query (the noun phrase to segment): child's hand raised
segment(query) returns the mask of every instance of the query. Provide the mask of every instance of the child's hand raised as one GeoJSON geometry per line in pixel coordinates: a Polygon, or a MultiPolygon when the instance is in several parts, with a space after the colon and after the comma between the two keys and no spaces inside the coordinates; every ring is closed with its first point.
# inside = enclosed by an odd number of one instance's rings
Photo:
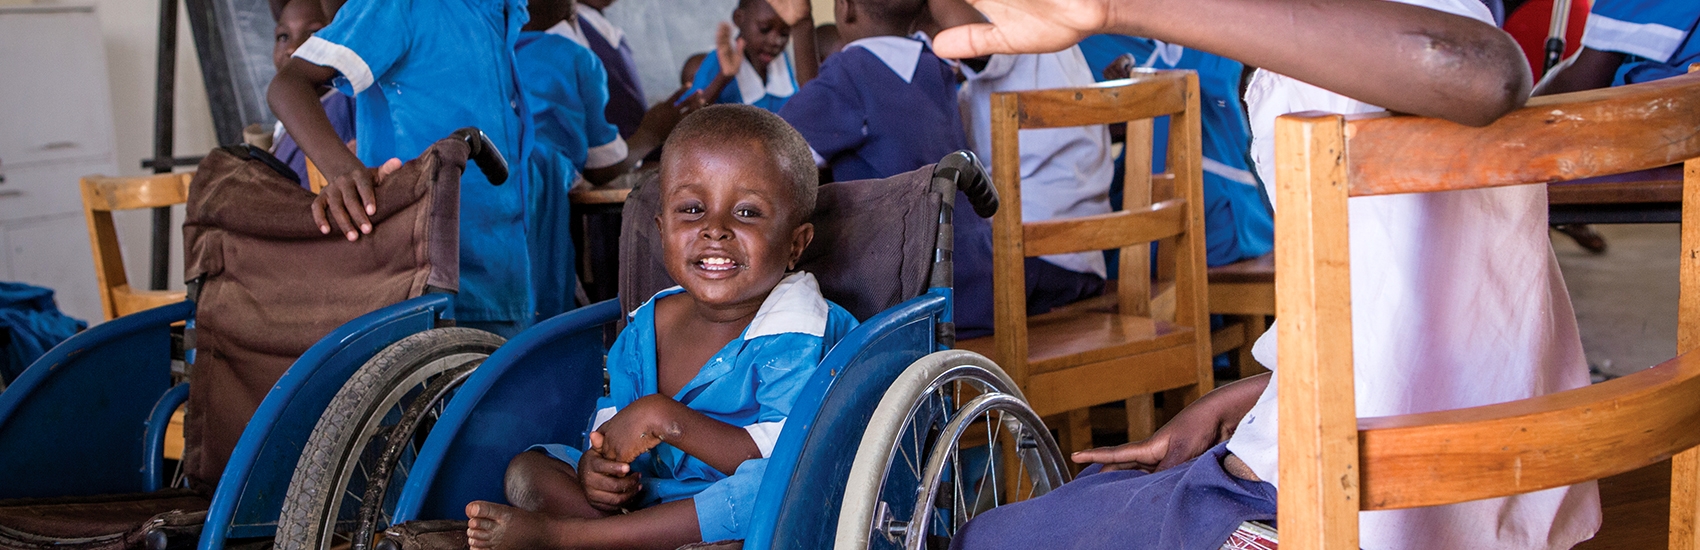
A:
{"type": "Polygon", "coordinates": [[[1059,51],[1077,44],[1085,37],[1104,31],[1110,23],[1112,0],[966,0],[992,22],[953,27],[942,32],[935,38],[935,49],[939,57],[957,59],[972,58],[1001,53],[1042,53],[1059,51]]]}
{"type": "Polygon", "coordinates": [[[582,455],[578,468],[579,476],[587,499],[592,506],[604,512],[617,513],[623,508],[627,508],[637,496],[641,488],[640,475],[631,472],[629,463],[610,460],[602,455],[605,439],[601,433],[593,431],[590,435],[591,449],[582,455]]]}
{"type": "Polygon", "coordinates": [[[800,21],[811,16],[811,4],[809,0],[768,0],[775,11],[787,25],[795,25],[800,21]]]}
{"type": "Polygon", "coordinates": [[[734,27],[730,24],[722,21],[717,28],[716,37],[716,56],[720,66],[721,76],[733,77],[737,74],[744,60],[743,50],[745,42],[742,37],[733,37],[734,27]]]}

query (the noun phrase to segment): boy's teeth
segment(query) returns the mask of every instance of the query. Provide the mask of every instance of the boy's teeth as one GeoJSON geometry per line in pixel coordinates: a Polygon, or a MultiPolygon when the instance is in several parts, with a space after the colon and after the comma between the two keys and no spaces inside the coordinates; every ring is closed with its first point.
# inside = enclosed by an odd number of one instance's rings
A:
{"type": "Polygon", "coordinates": [[[736,266],[736,262],[727,258],[704,258],[698,262],[703,266],[709,268],[728,268],[736,266]]]}

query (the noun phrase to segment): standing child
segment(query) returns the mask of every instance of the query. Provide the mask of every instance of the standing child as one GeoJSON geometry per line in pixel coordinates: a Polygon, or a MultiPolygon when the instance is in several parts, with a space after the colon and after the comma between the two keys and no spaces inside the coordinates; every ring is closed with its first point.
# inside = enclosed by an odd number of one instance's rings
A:
{"type": "Polygon", "coordinates": [[[591,50],[601,61],[607,74],[609,98],[605,113],[607,119],[619,128],[621,136],[629,139],[637,130],[646,112],[646,99],[631,47],[622,29],[613,23],[602,13],[617,0],[584,0],[575,4],[569,26],[550,27],[549,32],[568,38],[591,50]]]}
{"type": "MultiPolygon", "coordinates": [[[[293,0],[281,5],[277,15],[277,26],[274,32],[274,65],[280,72],[296,49],[329,21],[317,0],[293,0]]],[[[352,144],[355,137],[355,109],[353,99],[328,85],[321,89],[320,103],[337,137],[343,142],[352,144]]],[[[274,131],[272,154],[295,171],[302,187],[310,187],[305,155],[293,137],[286,132],[280,120],[274,131]]]]}
{"type": "MultiPolygon", "coordinates": [[[[334,21],[303,44],[272,80],[268,93],[271,109],[330,182],[313,204],[313,216],[323,232],[330,233],[333,225],[352,242],[371,229],[370,215],[376,212],[371,166],[417,156],[436,141],[465,126],[483,130],[513,166],[526,166],[529,143],[529,118],[514,66],[515,43],[527,17],[523,0],[477,0],[417,3],[382,0],[351,0],[329,15],[334,21]],[[357,153],[351,153],[334,131],[319,102],[316,87],[330,83],[359,102],[356,124],[357,153]]],[[[467,170],[461,180],[460,286],[455,305],[456,322],[510,337],[529,324],[533,311],[523,219],[525,172],[520,169],[507,185],[492,186],[480,170],[467,170]]]]}
{"type": "Polygon", "coordinates": [[[715,55],[707,57],[697,71],[692,82],[693,90],[700,90],[715,103],[753,105],[777,113],[799,86],[814,78],[819,63],[814,51],[813,20],[808,11],[807,0],[741,0],[732,15],[733,25],[722,23],[717,30],[715,55]],[[786,52],[787,44],[796,37],[796,54],[802,61],[794,63],[791,54],[786,52]],[[782,16],[776,6],[784,6],[787,16],[782,16]]]}
{"type": "Polygon", "coordinates": [[[849,313],[823,298],[812,274],[790,271],[813,237],[813,226],[805,221],[814,209],[817,176],[803,139],[775,115],[751,106],[714,106],[686,118],[664,148],[660,178],[662,210],[657,217],[665,269],[681,286],[662,291],[635,311],[608,354],[609,395],[599,399],[586,446],[540,445],[514,458],[506,475],[506,495],[513,507],[480,501],[467,505],[469,544],[474,548],[673,548],[694,542],[743,539],[768,458],[799,392],[830,348],[857,323],[849,313]]]}

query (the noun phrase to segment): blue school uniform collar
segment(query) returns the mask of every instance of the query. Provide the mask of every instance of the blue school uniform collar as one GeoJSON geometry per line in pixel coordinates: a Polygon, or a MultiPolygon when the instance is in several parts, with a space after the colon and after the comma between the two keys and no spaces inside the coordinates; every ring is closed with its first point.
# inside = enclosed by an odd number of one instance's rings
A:
{"type": "Polygon", "coordinates": [[[788,98],[796,92],[796,86],[791,67],[791,57],[789,52],[786,52],[768,64],[767,79],[765,84],[747,59],[741,63],[735,80],[743,104],[754,104],[764,97],[788,98]]]}
{"type": "MultiPolygon", "coordinates": [[[[830,307],[820,292],[818,282],[812,274],[807,272],[795,272],[785,277],[769,294],[739,339],[746,341],[766,336],[795,333],[821,338],[825,333],[830,307]]],[[[661,298],[683,292],[683,287],[675,286],[659,292],[639,308],[630,314],[631,319],[636,319],[639,312],[646,308],[652,308],[655,301],[661,298]]]]}
{"type": "Polygon", "coordinates": [[[911,37],[895,36],[877,36],[854,40],[843,48],[861,47],[872,53],[907,83],[911,82],[919,61],[919,56],[926,44],[911,37]]]}

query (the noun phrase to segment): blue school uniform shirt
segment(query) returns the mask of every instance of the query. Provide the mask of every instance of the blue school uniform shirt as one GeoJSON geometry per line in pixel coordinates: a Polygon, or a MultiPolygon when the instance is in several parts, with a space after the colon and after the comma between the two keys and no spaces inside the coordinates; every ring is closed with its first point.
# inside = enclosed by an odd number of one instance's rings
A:
{"type": "MultiPolygon", "coordinates": [[[[334,89],[321,96],[321,104],[333,129],[341,141],[345,143],[355,140],[355,107],[352,98],[334,89]]],[[[306,168],[306,156],[297,143],[283,128],[280,121],[277,127],[273,152],[274,156],[295,170],[302,188],[310,188],[309,176],[306,168]]]]}
{"type": "MultiPolygon", "coordinates": [[[[796,92],[798,87],[792,69],[792,55],[787,51],[769,64],[765,82],[747,60],[740,64],[739,71],[732,82],[728,83],[712,102],[716,104],[743,104],[756,106],[777,113],[796,92]]],[[[694,77],[689,94],[707,88],[721,72],[718,56],[709,51],[694,77]]]]}
{"type": "MultiPolygon", "coordinates": [[[[1249,128],[1240,98],[1240,86],[1243,64],[1226,58],[1150,39],[1119,35],[1094,35],[1082,41],[1080,47],[1096,79],[1103,80],[1103,71],[1121,54],[1132,53],[1140,67],[1194,70],[1199,76],[1202,141],[1202,169],[1208,266],[1217,266],[1265,255],[1273,250],[1273,218],[1249,161],[1249,128]]],[[[1153,171],[1160,172],[1166,169],[1168,117],[1160,117],[1154,125],[1153,171]]],[[[1123,162],[1117,161],[1117,170],[1123,169],[1123,162]]]]}
{"type": "MultiPolygon", "coordinates": [[[[752,520],[750,515],[768,458],[800,391],[831,347],[858,324],[855,318],[845,310],[822,297],[814,276],[802,271],[785,277],[771,292],[741,336],[717,352],[673,399],[709,417],[748,430],[763,458],[745,460],[730,477],[665,442],[632,462],[632,469],[642,478],[641,507],[693,497],[703,541],[742,540],[752,520]]],[[[631,314],[631,321],[618,338],[608,354],[609,395],[598,400],[595,416],[590,426],[594,430],[638,398],[658,393],[654,302],[684,291],[678,287],[662,291],[631,314]]],[[[541,445],[536,447],[577,468],[583,449],[561,445],[541,445]]]]}
{"type": "MultiPolygon", "coordinates": [[[[535,139],[528,163],[526,225],[536,321],[552,317],[575,307],[576,280],[575,249],[571,238],[569,189],[583,170],[609,167],[624,160],[628,149],[616,126],[606,120],[605,111],[608,101],[607,77],[600,59],[587,48],[552,31],[522,32],[517,43],[516,60],[533,124],[535,139]]],[[[556,26],[571,26],[565,20],[556,26]]]]}
{"type": "MultiPolygon", "coordinates": [[[[514,65],[516,40],[528,17],[524,0],[349,0],[335,16],[333,22],[305,42],[293,56],[339,71],[335,86],[358,102],[356,125],[357,155],[367,166],[376,166],[391,158],[410,159],[459,128],[473,125],[486,133],[512,166],[525,167],[530,139],[529,119],[514,65]]],[[[469,165],[461,180],[460,242],[460,286],[455,306],[457,320],[480,322],[515,322],[531,319],[529,272],[523,221],[526,170],[516,170],[505,185],[492,186],[481,171],[469,165]]]]}
{"type": "Polygon", "coordinates": [[[622,29],[612,23],[597,9],[579,2],[575,7],[577,24],[557,25],[548,31],[568,38],[590,49],[600,59],[607,73],[609,97],[605,111],[607,119],[618,127],[621,137],[630,137],[638,128],[647,109],[645,95],[633,53],[622,29]]]}
{"type": "Polygon", "coordinates": [[[1619,52],[1629,56],[1620,67],[1612,85],[1619,85],[1646,82],[1685,74],[1689,65],[1700,61],[1700,39],[1696,36],[1700,18],[1700,2],[1693,0],[1596,0],[1592,7],[1582,41],[1583,45],[1596,50],[1619,52]]]}

